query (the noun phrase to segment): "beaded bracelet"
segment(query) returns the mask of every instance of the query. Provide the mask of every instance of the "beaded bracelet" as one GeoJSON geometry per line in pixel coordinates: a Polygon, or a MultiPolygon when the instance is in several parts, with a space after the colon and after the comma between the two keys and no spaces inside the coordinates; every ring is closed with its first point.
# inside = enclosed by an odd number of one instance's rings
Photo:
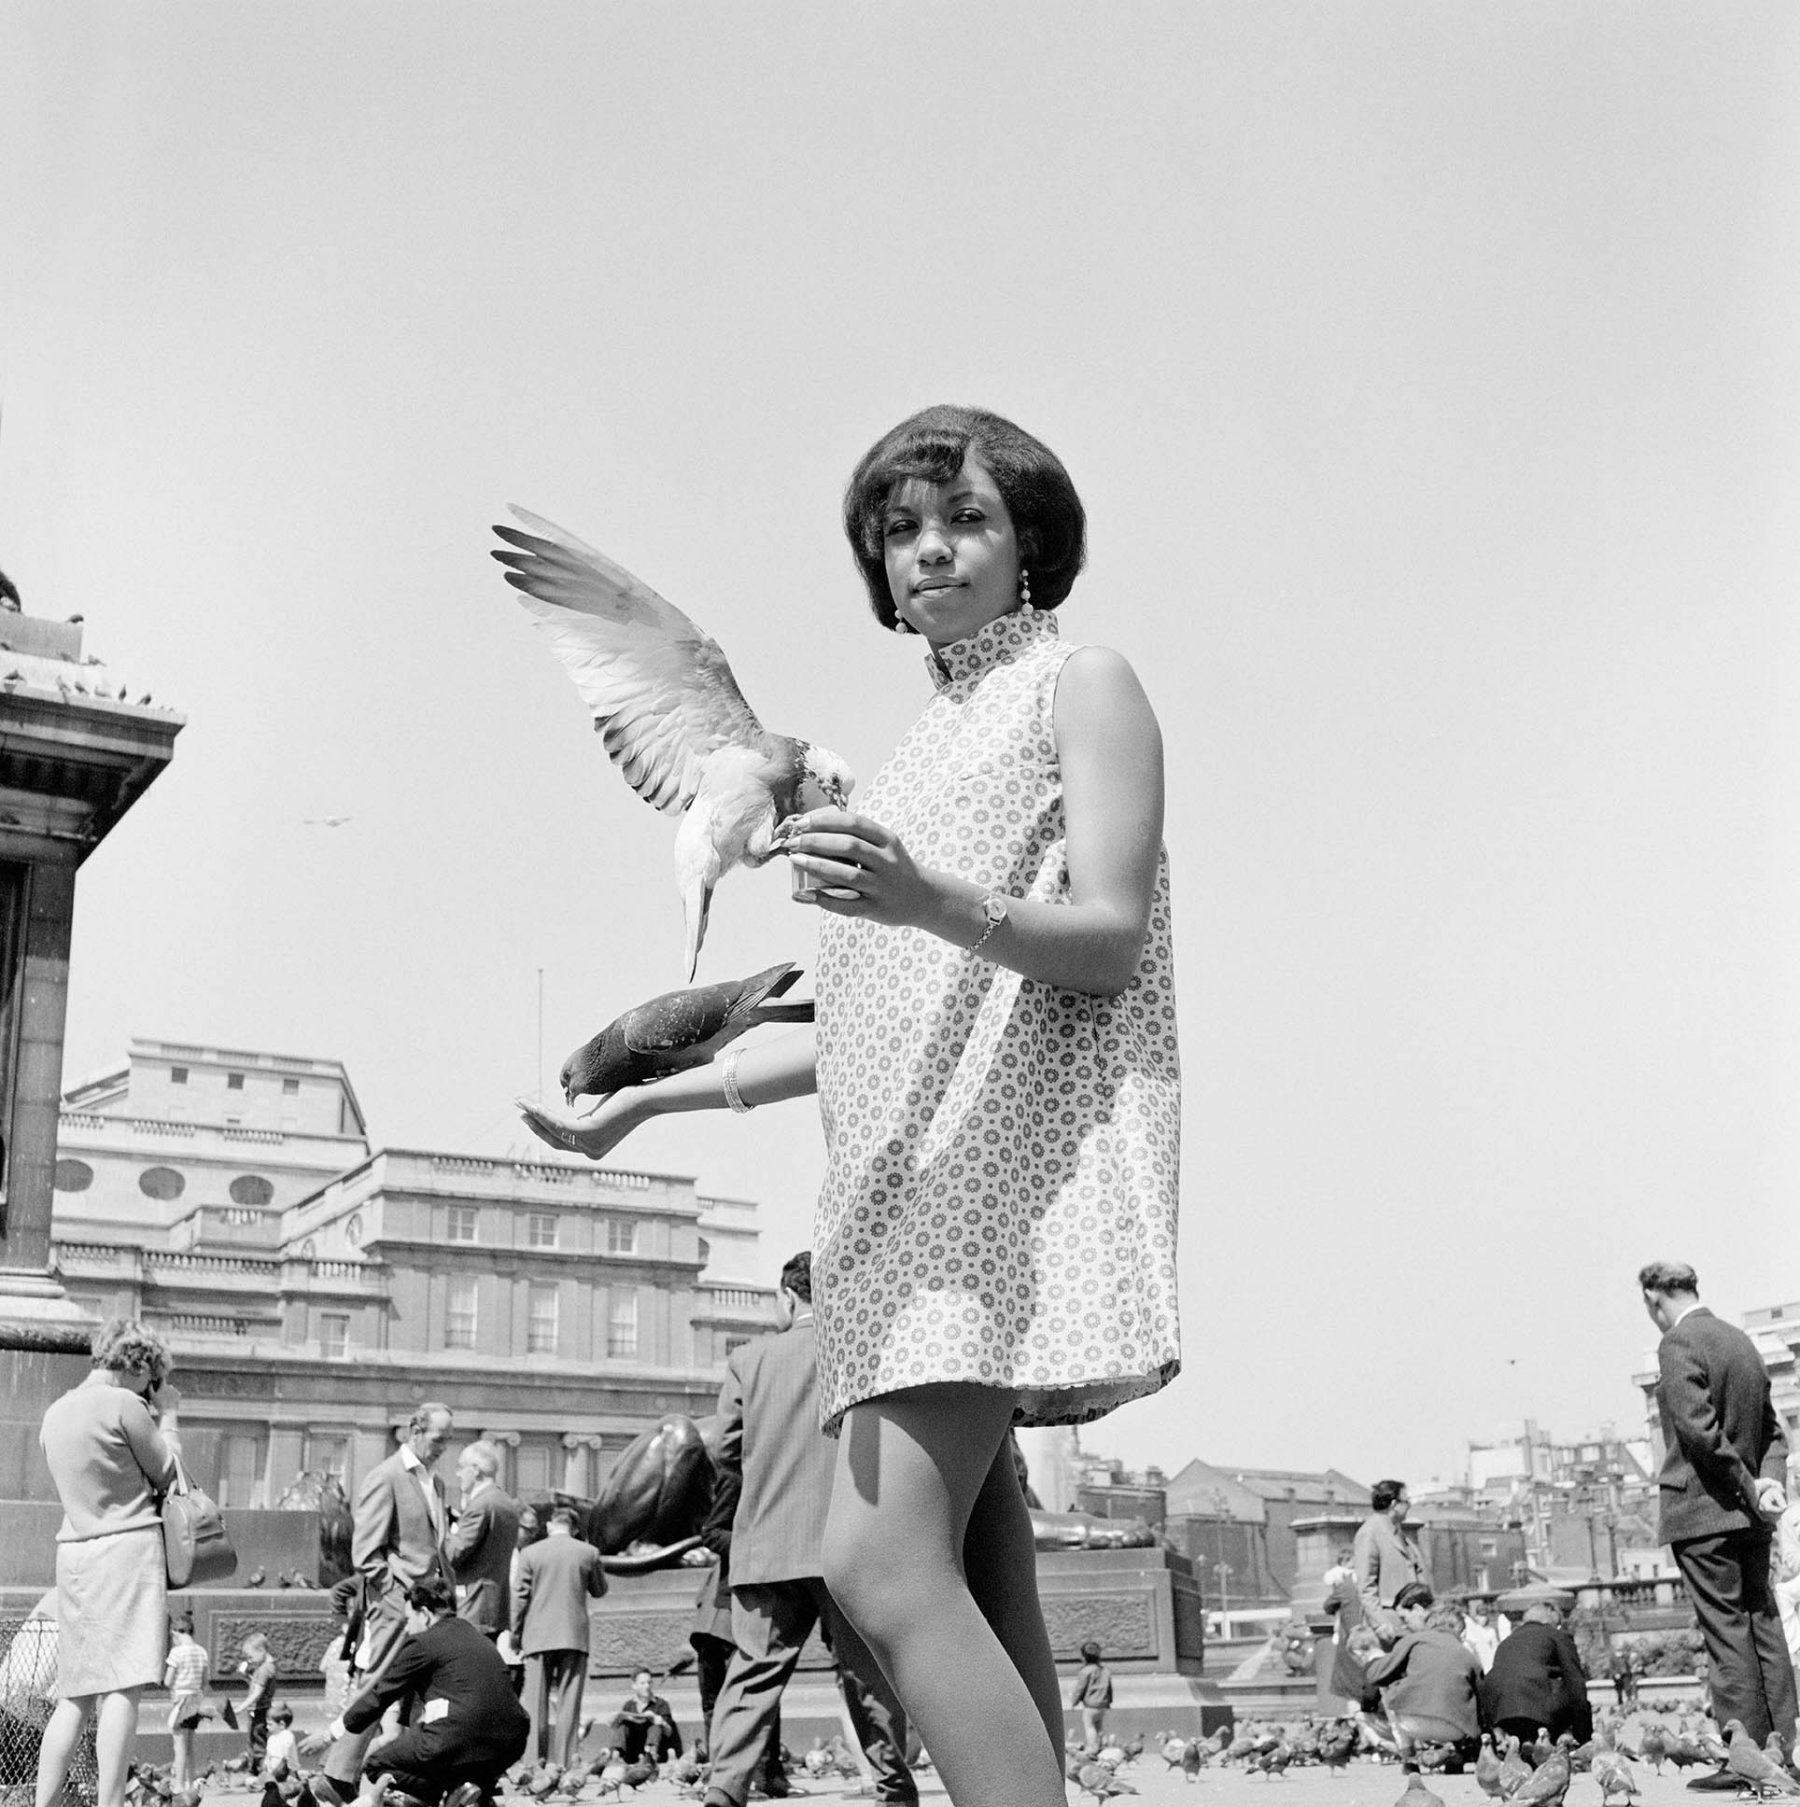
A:
{"type": "Polygon", "coordinates": [[[741,1050],[737,1048],[731,1048],[725,1054],[722,1063],[722,1088],[725,1101],[734,1114],[747,1114],[757,1107],[744,1099],[739,1088],[737,1078],[737,1068],[741,1050]]]}

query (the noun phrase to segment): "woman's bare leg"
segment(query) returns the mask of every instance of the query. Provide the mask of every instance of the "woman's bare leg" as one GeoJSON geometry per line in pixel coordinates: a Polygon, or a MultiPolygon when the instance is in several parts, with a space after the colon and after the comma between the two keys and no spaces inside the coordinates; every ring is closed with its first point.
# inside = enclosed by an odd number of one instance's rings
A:
{"type": "Polygon", "coordinates": [[[102,1695],[99,1700],[96,1745],[98,1776],[97,1807],[124,1807],[129,1765],[137,1726],[139,1688],[132,1688],[102,1695]]]}
{"type": "Polygon", "coordinates": [[[60,1800],[74,1749],[92,1709],[95,1696],[59,1699],[45,1727],[40,1745],[36,1792],[36,1807],[53,1807],[60,1800]]]}
{"type": "Polygon", "coordinates": [[[1044,1634],[1036,1604],[1035,1565],[1028,1571],[1029,1612],[998,1595],[1019,1588],[1023,1571],[1010,1544],[1009,1507],[994,1471],[997,1460],[1012,1474],[1005,1438],[1014,1403],[1009,1392],[969,1385],[947,1384],[913,1389],[856,1405],[845,1415],[825,1544],[825,1579],[834,1597],[873,1650],[929,1751],[956,1807],[1062,1807],[1066,1794],[1060,1755],[1060,1704],[1051,1736],[1039,1697],[1042,1673],[1050,1669],[1048,1648],[1017,1657],[1004,1638],[1044,1634]],[[983,1574],[980,1593],[995,1609],[1004,1637],[972,1593],[965,1567],[965,1542],[980,1511],[974,1548],[983,1574]]]}
{"type": "Polygon", "coordinates": [[[964,1566],[973,1596],[1031,1694],[1044,1725],[1059,1775],[1064,1761],[1065,1723],[1060,1688],[1038,1591],[1035,1537],[1010,1444],[1002,1441],[979,1496],[964,1541],[964,1566]]]}

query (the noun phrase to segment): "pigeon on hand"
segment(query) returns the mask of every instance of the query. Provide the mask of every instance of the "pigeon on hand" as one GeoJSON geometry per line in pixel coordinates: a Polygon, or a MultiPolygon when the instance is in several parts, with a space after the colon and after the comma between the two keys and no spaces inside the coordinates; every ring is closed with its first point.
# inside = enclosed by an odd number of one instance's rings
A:
{"type": "Polygon", "coordinates": [[[784,962],[742,980],[665,993],[625,1012],[566,1059],[558,1076],[570,1105],[580,1096],[609,1094],[624,1087],[646,1084],[710,1061],[728,1044],[748,1030],[766,1023],[805,1023],[813,1020],[813,1003],[772,1004],[800,975],[800,967],[784,962]]]}
{"type": "Polygon", "coordinates": [[[739,864],[762,865],[781,849],[778,826],[794,815],[826,804],[845,808],[855,779],[840,757],[809,742],[766,730],[745,701],[720,647],[680,611],[623,568],[547,520],[515,507],[511,511],[531,532],[496,525],[494,530],[511,550],[493,550],[526,607],[550,636],[553,650],[587,703],[610,757],[632,788],[655,808],[681,816],[674,859],[686,922],[686,979],[694,978],[713,891],[724,874],[739,864]]]}

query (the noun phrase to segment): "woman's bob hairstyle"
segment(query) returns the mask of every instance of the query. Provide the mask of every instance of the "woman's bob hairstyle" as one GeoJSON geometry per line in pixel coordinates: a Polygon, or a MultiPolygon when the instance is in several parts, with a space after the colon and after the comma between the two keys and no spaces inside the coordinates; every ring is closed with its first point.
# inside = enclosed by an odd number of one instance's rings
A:
{"type": "Polygon", "coordinates": [[[1045,445],[1009,421],[987,410],[942,403],[917,413],[886,433],[860,460],[846,489],[843,523],[878,622],[892,631],[898,622],[886,571],[883,541],[884,514],[896,487],[910,479],[942,484],[956,476],[972,453],[992,476],[1009,513],[1028,572],[1033,607],[1052,610],[1065,599],[1086,558],[1085,511],[1064,465],[1045,445]]]}

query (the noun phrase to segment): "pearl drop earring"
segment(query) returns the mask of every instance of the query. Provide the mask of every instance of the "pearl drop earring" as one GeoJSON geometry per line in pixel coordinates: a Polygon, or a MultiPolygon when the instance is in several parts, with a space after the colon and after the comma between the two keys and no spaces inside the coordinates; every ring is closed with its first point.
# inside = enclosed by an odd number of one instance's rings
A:
{"type": "Polygon", "coordinates": [[[1028,611],[1031,607],[1031,593],[1028,568],[1021,563],[1019,575],[1019,593],[1021,606],[1028,611]]]}

